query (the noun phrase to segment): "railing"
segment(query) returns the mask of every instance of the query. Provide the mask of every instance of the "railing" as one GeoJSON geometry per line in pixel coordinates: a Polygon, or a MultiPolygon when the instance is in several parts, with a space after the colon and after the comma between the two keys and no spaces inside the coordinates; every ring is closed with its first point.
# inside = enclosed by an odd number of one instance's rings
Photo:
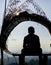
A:
{"type": "Polygon", "coordinates": [[[33,55],[35,54],[29,55],[31,54],[26,55],[22,54],[13,54],[13,56],[19,56],[19,65],[24,65],[25,61],[25,56],[39,56],[39,65],[47,65],[48,60],[48,56],[51,56],[51,54],[41,54],[37,55],[39,54],[33,55]]]}
{"type": "MultiPolygon", "coordinates": [[[[24,65],[25,61],[25,56],[39,56],[39,65],[47,65],[48,60],[48,56],[51,56],[51,54],[11,54],[14,56],[19,56],[19,65],[24,65]]],[[[1,48],[1,65],[4,65],[3,60],[3,52],[1,48]]]]}

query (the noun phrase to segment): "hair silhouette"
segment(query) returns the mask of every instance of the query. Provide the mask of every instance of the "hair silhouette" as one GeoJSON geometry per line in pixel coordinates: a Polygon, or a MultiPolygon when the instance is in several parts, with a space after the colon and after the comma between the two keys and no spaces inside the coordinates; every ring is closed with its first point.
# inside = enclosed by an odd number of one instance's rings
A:
{"type": "Polygon", "coordinates": [[[33,27],[29,27],[28,30],[29,35],[31,33],[32,35],[35,31],[33,27]]]}

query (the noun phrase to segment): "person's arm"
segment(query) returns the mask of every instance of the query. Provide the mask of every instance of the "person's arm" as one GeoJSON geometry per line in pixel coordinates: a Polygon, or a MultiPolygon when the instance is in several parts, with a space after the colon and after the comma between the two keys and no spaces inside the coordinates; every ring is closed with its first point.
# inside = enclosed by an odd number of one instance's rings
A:
{"type": "Polygon", "coordinates": [[[36,43],[37,48],[40,48],[40,40],[38,36],[36,37],[37,39],[36,38],[37,42],[36,41],[37,45],[36,43]]]}
{"type": "Polygon", "coordinates": [[[38,36],[38,43],[40,49],[40,40],[38,36]]]}
{"type": "Polygon", "coordinates": [[[26,48],[26,42],[25,37],[23,43],[23,48],[26,48]]]}

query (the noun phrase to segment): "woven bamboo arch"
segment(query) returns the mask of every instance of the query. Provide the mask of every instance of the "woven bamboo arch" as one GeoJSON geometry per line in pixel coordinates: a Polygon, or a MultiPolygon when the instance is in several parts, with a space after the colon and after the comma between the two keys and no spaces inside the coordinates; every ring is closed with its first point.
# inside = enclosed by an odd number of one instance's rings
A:
{"type": "Polygon", "coordinates": [[[1,34],[1,46],[4,50],[6,47],[6,42],[9,35],[14,28],[20,23],[24,21],[33,21],[41,24],[47,28],[50,34],[51,32],[51,22],[46,18],[42,16],[35,14],[30,14],[25,11],[25,12],[20,13],[18,16],[14,16],[14,17],[10,19],[9,17],[8,19],[8,16],[5,18],[3,24],[1,34]],[[4,43],[4,48],[3,46],[4,43]]]}

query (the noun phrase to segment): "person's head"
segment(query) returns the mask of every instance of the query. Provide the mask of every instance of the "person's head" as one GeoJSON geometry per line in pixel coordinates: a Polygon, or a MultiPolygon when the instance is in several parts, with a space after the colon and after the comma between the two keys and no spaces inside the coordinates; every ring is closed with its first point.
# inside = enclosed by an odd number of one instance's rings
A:
{"type": "Polygon", "coordinates": [[[31,25],[28,29],[28,33],[31,34],[35,33],[35,31],[33,27],[31,25]]]}

